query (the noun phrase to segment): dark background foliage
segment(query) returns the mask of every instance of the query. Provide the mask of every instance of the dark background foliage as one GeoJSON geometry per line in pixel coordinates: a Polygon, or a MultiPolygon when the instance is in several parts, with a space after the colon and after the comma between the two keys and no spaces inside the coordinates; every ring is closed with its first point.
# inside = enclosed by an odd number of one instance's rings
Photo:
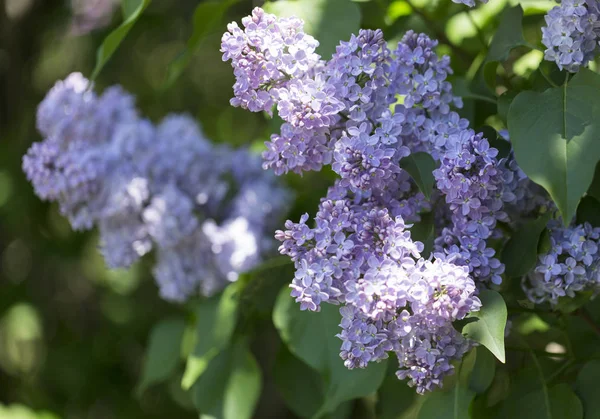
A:
{"type": "MultiPolygon", "coordinates": [[[[159,298],[146,260],[129,270],[107,271],[97,249],[96,233],[74,233],[55,207],[37,199],[21,170],[21,158],[32,142],[41,140],[35,128],[35,108],[55,81],[76,70],[91,75],[97,48],[106,35],[122,21],[118,6],[109,25],[83,35],[73,35],[71,2],[64,0],[0,0],[0,405],[19,404],[63,418],[197,418],[189,397],[179,388],[183,362],[174,378],[135,395],[151,327],[160,320],[173,315],[189,315],[189,307],[167,304],[159,298]]],[[[140,111],[154,122],[170,112],[187,112],[199,120],[208,138],[238,146],[249,145],[258,149],[276,125],[258,114],[229,107],[233,77],[228,63],[223,63],[218,48],[225,21],[239,20],[262,1],[239,1],[228,10],[225,18],[204,38],[186,70],[170,87],[165,85],[168,66],[184,48],[193,29],[191,18],[199,0],[154,0],[97,79],[97,89],[118,83],[136,96],[140,111]]],[[[440,50],[453,56],[455,90],[466,98],[463,113],[478,127],[485,124],[503,127],[503,103],[496,106],[479,70],[506,1],[492,0],[488,6],[470,13],[447,0],[419,1],[413,10],[410,2],[386,0],[352,2],[330,0],[329,19],[344,7],[359,7],[362,28],[383,28],[387,40],[397,40],[408,28],[427,32],[441,40],[440,50]]],[[[583,364],[597,356],[600,348],[597,330],[592,324],[600,314],[597,303],[589,304],[587,316],[535,313],[520,303],[518,280],[507,284],[516,297],[506,302],[519,340],[507,340],[507,366],[498,365],[489,390],[475,404],[473,411],[487,412],[500,401],[535,392],[540,380],[549,385],[575,379],[583,364]],[[531,362],[531,354],[539,354],[539,365],[531,362]],[[547,354],[565,350],[569,356],[547,354]]],[[[287,388],[285,377],[293,377],[298,365],[281,361],[292,357],[283,347],[270,318],[274,298],[293,273],[284,267],[258,279],[242,299],[241,322],[263,373],[263,389],[255,417],[296,417],[281,399],[287,388]],[[273,371],[276,358],[290,369],[273,371]]],[[[542,53],[518,46],[499,60],[504,62],[495,78],[497,96],[509,89],[548,87],[536,71],[542,53]]],[[[314,213],[318,202],[333,178],[326,171],[285,178],[297,195],[289,217],[296,220],[304,212],[314,213]]],[[[379,417],[408,417],[415,404],[414,392],[390,375],[379,392],[379,417]]],[[[528,44],[539,44],[542,13],[553,5],[549,1],[524,2],[524,34],[528,44]]],[[[370,418],[375,414],[374,400],[368,398],[341,405],[335,417],[370,418]]],[[[502,408],[508,413],[515,407],[505,402],[502,408]]],[[[311,381],[298,381],[298,385],[311,387],[311,381]]],[[[478,417],[493,417],[481,412],[478,417]]]]}

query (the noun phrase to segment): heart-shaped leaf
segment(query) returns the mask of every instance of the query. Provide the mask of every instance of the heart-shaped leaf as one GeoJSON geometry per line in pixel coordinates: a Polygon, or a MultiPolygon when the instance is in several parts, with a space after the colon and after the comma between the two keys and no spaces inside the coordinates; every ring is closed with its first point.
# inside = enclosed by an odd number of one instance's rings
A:
{"type": "Polygon", "coordinates": [[[508,126],[517,162],[530,179],[544,187],[549,193],[561,212],[564,224],[568,225],[572,219],[582,196],[591,184],[597,162],[600,158],[600,88],[600,75],[582,68],[570,81],[561,87],[548,89],[542,93],[527,91],[520,93],[511,104],[508,115],[508,126]]]}
{"type": "Polygon", "coordinates": [[[506,305],[501,295],[495,291],[491,290],[485,290],[480,293],[479,297],[482,303],[480,311],[472,313],[468,318],[477,319],[468,323],[464,326],[462,331],[465,336],[480,343],[490,350],[501,362],[505,362],[504,334],[507,318],[507,310],[506,305]]]}

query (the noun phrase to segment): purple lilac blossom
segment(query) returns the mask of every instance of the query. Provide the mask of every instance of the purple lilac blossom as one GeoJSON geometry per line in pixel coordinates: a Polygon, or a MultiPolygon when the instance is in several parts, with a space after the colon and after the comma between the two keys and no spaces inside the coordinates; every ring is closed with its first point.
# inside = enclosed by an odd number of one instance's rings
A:
{"type": "Polygon", "coordinates": [[[157,262],[153,270],[162,298],[180,302],[195,294],[212,295],[237,278],[239,274],[257,265],[274,245],[268,234],[286,210],[290,195],[272,175],[262,170],[260,158],[252,155],[245,149],[233,150],[225,146],[214,146],[206,139],[193,119],[183,115],[169,115],[157,126],[139,117],[132,97],[118,87],[109,88],[100,97],[94,93],[89,82],[77,73],[54,85],[38,109],[37,122],[44,141],[33,144],[23,159],[23,168],[37,195],[44,200],[56,202],[75,229],[90,229],[97,225],[100,233],[100,249],[109,268],[127,267],[154,248],[157,253],[157,262]]]}
{"type": "Polygon", "coordinates": [[[547,253],[539,255],[537,265],[533,271],[523,278],[522,283],[523,288],[530,300],[536,303],[549,302],[553,305],[557,304],[559,298],[564,297],[574,298],[577,292],[586,291],[591,291],[596,295],[600,290],[600,253],[598,252],[600,244],[600,228],[594,228],[588,223],[563,227],[559,220],[551,220],[548,225],[550,236],[551,247],[547,253]]]}
{"type": "Polygon", "coordinates": [[[545,17],[546,26],[542,28],[542,43],[546,46],[545,55],[546,60],[555,62],[560,69],[572,72],[577,72],[581,66],[584,66],[597,54],[600,36],[600,24],[597,20],[600,16],[600,8],[597,0],[562,0],[559,5],[550,10],[545,17]]]}
{"type": "MultiPolygon", "coordinates": [[[[452,322],[479,308],[476,285],[491,281],[499,283],[503,267],[485,243],[495,229],[495,211],[502,217],[502,198],[487,196],[502,192],[502,177],[497,167],[496,150],[467,127],[469,123],[450,110],[452,106],[462,106],[445,77],[451,73],[448,57],[439,59],[433,50],[438,43],[409,31],[393,54],[388,48],[381,31],[362,30],[347,42],[341,42],[331,60],[314,62],[314,66],[282,82],[282,89],[293,88],[296,96],[308,95],[312,97],[309,107],[301,108],[290,97],[270,93],[274,88],[264,87],[285,123],[266,145],[264,168],[272,168],[276,174],[317,170],[328,163],[340,177],[320,204],[313,228],[307,224],[309,217],[306,213],[298,223],[286,222],[285,231],[276,232],[276,238],[283,242],[279,250],[292,258],[297,267],[291,293],[302,309],[317,311],[322,302],[342,304],[342,356],[348,368],[362,367],[385,358],[394,351],[400,360],[399,378],[406,379],[421,393],[440,385],[443,377],[453,371],[451,360],[460,359],[471,344],[452,327],[452,322]],[[451,215],[448,232],[462,243],[438,246],[434,262],[421,259],[423,244],[412,240],[407,224],[421,221],[420,213],[431,210],[431,205],[400,165],[401,159],[416,151],[428,151],[442,164],[437,185],[446,197],[451,215]],[[466,186],[442,165],[452,168],[460,165],[459,176],[468,182],[466,186]]],[[[238,37],[236,42],[226,33],[222,50],[245,48],[245,37],[238,37]]],[[[253,76],[251,72],[242,73],[233,58],[237,83],[253,76]]],[[[268,20],[273,26],[278,20],[269,14],[268,20]]],[[[262,11],[255,10],[252,16],[264,16],[262,11]]]]}
{"type": "MultiPolygon", "coordinates": [[[[455,3],[462,4],[464,4],[470,7],[475,7],[476,4],[474,0],[451,0],[455,3]]],[[[487,0],[480,0],[481,3],[485,4],[489,1],[487,0]]]]}

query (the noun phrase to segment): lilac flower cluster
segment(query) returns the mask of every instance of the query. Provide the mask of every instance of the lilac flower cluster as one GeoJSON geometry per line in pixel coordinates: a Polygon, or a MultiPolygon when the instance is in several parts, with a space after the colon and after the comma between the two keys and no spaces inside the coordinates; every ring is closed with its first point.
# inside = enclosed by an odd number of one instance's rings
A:
{"type": "Polygon", "coordinates": [[[117,87],[108,88],[100,97],[93,92],[89,82],[77,73],[56,84],[39,106],[37,116],[38,128],[45,140],[33,145],[23,159],[23,169],[40,198],[58,203],[61,213],[67,217],[74,229],[85,230],[97,226],[100,232],[101,250],[109,267],[127,267],[154,248],[158,254],[154,274],[164,299],[181,301],[198,292],[208,296],[237,278],[238,274],[256,265],[270,246],[265,234],[275,228],[277,220],[285,211],[289,193],[276,182],[274,177],[262,171],[259,157],[251,155],[247,150],[232,150],[225,146],[214,146],[205,139],[194,120],[186,116],[170,115],[157,126],[139,117],[132,98],[117,87]]]}
{"type": "MultiPolygon", "coordinates": [[[[281,253],[289,255],[297,266],[291,292],[303,309],[318,311],[322,302],[342,304],[342,357],[349,369],[386,358],[392,350],[400,360],[399,378],[406,378],[420,393],[439,385],[444,376],[452,371],[451,361],[461,357],[470,345],[452,326],[452,322],[480,308],[475,283],[499,282],[503,267],[485,243],[496,229],[496,220],[506,218],[501,206],[512,197],[505,190],[496,151],[450,108],[462,104],[452,93],[452,86],[446,79],[451,72],[448,57],[439,58],[433,49],[438,45],[423,34],[407,33],[393,53],[388,48],[381,31],[362,30],[347,42],[341,42],[331,60],[312,59],[313,66],[288,78],[273,75],[267,82],[251,71],[240,72],[240,60],[250,60],[249,69],[268,67],[275,63],[258,55],[233,55],[230,51],[253,50],[251,35],[254,31],[251,21],[267,33],[277,30],[277,18],[257,9],[245,21],[246,31],[231,24],[222,44],[225,60],[231,59],[236,77],[233,104],[250,108],[240,98],[239,83],[257,86],[270,107],[276,106],[285,123],[266,145],[264,168],[272,168],[276,174],[317,170],[328,163],[340,177],[319,206],[314,228],[309,227],[307,213],[298,223],[286,222],[285,230],[276,233],[281,253]],[[412,240],[406,224],[421,221],[420,213],[432,210],[431,206],[402,166],[401,159],[417,151],[428,151],[441,165],[436,174],[438,188],[448,203],[449,223],[436,249],[434,262],[421,259],[422,244],[412,240]]],[[[304,55],[315,54],[311,44],[304,55]]],[[[281,73],[283,64],[275,62],[281,73]]]]}
{"type": "MultiPolygon", "coordinates": [[[[455,3],[462,4],[464,4],[470,7],[475,7],[475,3],[476,4],[474,0],[451,0],[455,3]]],[[[481,3],[485,4],[489,1],[487,0],[480,0],[481,3]]]]}
{"type": "Polygon", "coordinates": [[[556,63],[561,70],[565,69],[571,72],[577,72],[580,66],[585,66],[598,52],[598,43],[600,39],[600,24],[598,20],[600,16],[600,6],[597,0],[562,0],[559,5],[550,10],[545,17],[547,26],[542,28],[542,42],[546,46],[545,59],[556,63]]]}
{"type": "Polygon", "coordinates": [[[292,294],[301,305],[301,309],[317,310],[322,302],[342,304],[341,338],[343,342],[340,355],[348,368],[365,368],[369,362],[376,362],[388,357],[388,352],[393,351],[400,361],[399,378],[406,379],[421,393],[440,385],[444,376],[453,371],[451,361],[462,357],[470,345],[452,326],[452,321],[464,318],[467,313],[478,310],[481,304],[475,293],[475,285],[466,266],[457,266],[449,259],[439,258],[434,262],[421,259],[422,243],[413,241],[401,216],[394,216],[375,199],[359,200],[337,181],[321,204],[314,229],[307,226],[308,214],[304,215],[299,223],[286,222],[287,231],[278,231],[276,237],[283,242],[280,251],[294,259],[297,268],[292,285],[292,294]]]}
{"type": "Polygon", "coordinates": [[[600,228],[595,228],[587,223],[564,228],[558,220],[551,220],[548,225],[550,234],[551,248],[547,253],[540,255],[537,267],[522,280],[523,288],[530,300],[537,303],[548,302],[555,305],[560,297],[575,297],[576,292],[585,291],[593,291],[595,295],[600,289],[600,255],[599,251],[600,241],[600,228]]]}

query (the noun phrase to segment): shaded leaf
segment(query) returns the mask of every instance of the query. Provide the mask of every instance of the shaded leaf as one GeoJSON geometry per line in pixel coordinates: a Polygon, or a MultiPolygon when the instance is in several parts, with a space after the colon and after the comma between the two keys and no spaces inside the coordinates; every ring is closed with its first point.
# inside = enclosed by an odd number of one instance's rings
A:
{"type": "Polygon", "coordinates": [[[148,7],[152,0],[128,0],[126,5],[123,6],[123,11],[130,14],[124,14],[124,21],[119,27],[114,30],[106,37],[97,51],[96,64],[91,77],[92,81],[96,79],[104,66],[112,56],[146,8],[148,7]]]}
{"type": "Polygon", "coordinates": [[[479,394],[484,393],[490,386],[495,376],[496,362],[495,358],[489,350],[482,346],[478,346],[475,350],[476,356],[475,364],[469,378],[469,388],[479,394]]]}
{"type": "Polygon", "coordinates": [[[538,257],[538,247],[540,242],[540,238],[551,216],[551,212],[547,212],[536,219],[528,222],[516,230],[504,247],[501,254],[501,260],[505,265],[505,272],[508,277],[520,277],[528,273],[535,267],[538,257]]]}
{"type": "Polygon", "coordinates": [[[232,369],[225,392],[224,398],[223,417],[227,419],[249,419],[253,417],[253,414],[261,392],[261,372],[256,360],[249,350],[239,356],[240,358],[235,360],[236,363],[232,369]]]}
{"type": "Polygon", "coordinates": [[[416,411],[413,417],[416,418],[424,397],[416,393],[415,389],[408,386],[405,380],[399,380],[395,374],[395,368],[389,371],[378,391],[377,406],[376,405],[377,418],[382,419],[397,419],[402,413],[407,417],[412,417],[406,414],[412,410],[416,411]]]}
{"type": "Polygon", "coordinates": [[[417,152],[401,159],[399,163],[400,167],[408,172],[426,198],[430,199],[434,184],[435,184],[435,180],[433,173],[437,166],[435,161],[429,153],[423,152],[417,152]]]}
{"type": "Polygon", "coordinates": [[[494,90],[496,85],[496,72],[498,64],[507,60],[510,52],[514,48],[526,44],[523,34],[522,28],[523,24],[523,11],[522,6],[518,5],[504,10],[499,24],[488,50],[484,65],[484,76],[486,83],[490,89],[494,90]]]}
{"type": "Polygon", "coordinates": [[[351,34],[357,33],[360,27],[360,9],[357,4],[346,0],[281,0],[265,2],[263,9],[280,17],[288,17],[295,16],[300,18],[305,22],[304,31],[313,36],[320,42],[317,52],[327,59],[333,54],[340,41],[345,41],[350,39],[351,34]]]}
{"type": "Polygon", "coordinates": [[[261,389],[261,374],[257,364],[249,350],[247,342],[243,340],[239,340],[221,352],[211,360],[205,372],[201,375],[192,388],[194,404],[200,413],[224,419],[243,419],[252,417],[261,389]]]}
{"type": "Polygon", "coordinates": [[[596,167],[592,182],[587,192],[588,194],[589,195],[595,198],[599,201],[600,201],[600,164],[597,164],[596,167]]]}
{"type": "Polygon", "coordinates": [[[212,358],[228,345],[236,324],[239,298],[238,291],[239,283],[230,284],[221,294],[199,302],[196,306],[196,344],[192,353],[188,358],[185,372],[182,379],[182,388],[189,389],[204,371],[212,358]]]}
{"type": "Polygon", "coordinates": [[[412,240],[421,242],[425,246],[421,254],[424,258],[428,258],[433,248],[434,242],[434,227],[433,212],[420,213],[421,221],[414,223],[410,230],[412,240]]]}
{"type": "Polygon", "coordinates": [[[155,325],[151,332],[148,346],[146,352],[146,357],[137,390],[139,396],[151,385],[167,380],[174,372],[180,360],[180,348],[186,325],[184,319],[180,318],[171,318],[162,321],[155,325]]]}
{"type": "Polygon", "coordinates": [[[582,404],[580,400],[566,383],[561,383],[549,389],[546,395],[542,389],[524,395],[518,394],[506,401],[499,416],[501,418],[512,419],[518,417],[522,417],[530,419],[583,419],[583,411],[582,404]]]}
{"type": "Polygon", "coordinates": [[[289,289],[285,288],[281,292],[277,300],[273,313],[273,321],[282,339],[287,345],[291,352],[319,372],[325,381],[325,396],[324,403],[316,414],[318,416],[331,412],[340,404],[345,401],[365,396],[376,391],[383,380],[385,374],[386,362],[370,364],[368,368],[363,369],[347,370],[339,356],[341,341],[335,335],[340,332],[339,324],[341,320],[338,307],[327,304],[322,304],[320,313],[302,311],[289,294],[289,289]]]}
{"type": "Polygon", "coordinates": [[[177,57],[168,65],[165,84],[165,88],[171,87],[187,67],[195,53],[197,52],[206,36],[223,25],[223,18],[226,12],[237,0],[217,0],[213,1],[205,1],[200,3],[196,8],[192,18],[193,24],[193,31],[191,36],[187,41],[185,49],[179,53],[177,57]]]}
{"type": "Polygon", "coordinates": [[[309,418],[314,416],[323,403],[325,391],[322,378],[318,372],[293,355],[285,345],[281,345],[276,358],[274,369],[274,378],[278,389],[289,408],[296,414],[301,417],[309,418]],[[299,388],[303,390],[298,391],[299,388]]]}
{"type": "Polygon", "coordinates": [[[594,293],[593,291],[580,291],[573,297],[564,296],[558,298],[558,302],[556,305],[555,309],[564,313],[571,313],[578,309],[582,307],[589,302],[592,297],[594,293]]]}
{"type": "Polygon", "coordinates": [[[594,360],[585,364],[581,369],[577,377],[575,384],[575,391],[583,403],[584,415],[584,419],[600,419],[600,387],[598,384],[598,377],[600,377],[600,360],[594,360]]]}
{"type": "Polygon", "coordinates": [[[600,202],[595,198],[590,195],[583,197],[579,204],[577,209],[576,220],[577,224],[582,224],[585,222],[591,223],[590,224],[595,227],[600,227],[600,202]]]}
{"type": "Polygon", "coordinates": [[[598,123],[600,119],[600,108],[597,104],[600,96],[600,76],[586,69],[582,69],[563,87],[549,89],[542,93],[528,91],[520,93],[514,100],[509,110],[508,125],[516,159],[528,177],[545,188],[559,208],[565,225],[572,220],[581,197],[591,184],[597,163],[600,158],[600,142],[596,140],[600,134],[598,123]]]}
{"type": "Polygon", "coordinates": [[[480,293],[479,297],[481,300],[482,306],[479,312],[472,313],[467,317],[476,319],[478,320],[465,325],[462,332],[467,337],[480,343],[490,350],[501,362],[505,363],[504,333],[507,317],[507,311],[505,302],[500,294],[491,290],[485,290],[480,293]]]}
{"type": "Polygon", "coordinates": [[[418,419],[462,419],[469,418],[469,411],[470,405],[475,396],[475,392],[459,384],[453,392],[435,392],[430,395],[421,407],[418,415],[418,419]]]}

